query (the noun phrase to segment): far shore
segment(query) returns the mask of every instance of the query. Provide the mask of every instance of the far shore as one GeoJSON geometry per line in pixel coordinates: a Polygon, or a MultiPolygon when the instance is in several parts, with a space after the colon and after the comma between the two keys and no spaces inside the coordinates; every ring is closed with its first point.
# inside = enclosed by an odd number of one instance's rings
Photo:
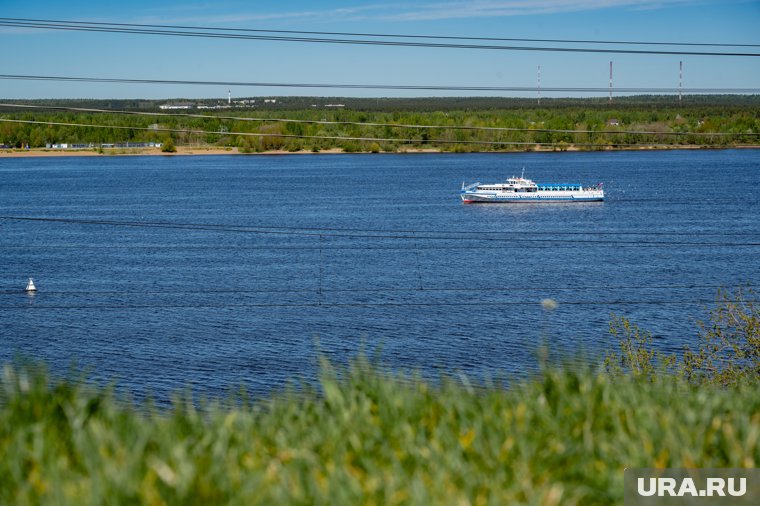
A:
{"type": "MultiPolygon", "coordinates": [[[[0,149],[0,158],[45,157],[98,156],[102,157],[115,156],[189,156],[220,155],[293,155],[306,154],[310,155],[329,154],[345,154],[372,153],[368,151],[349,153],[340,148],[331,148],[318,151],[304,150],[294,151],[280,150],[246,153],[241,152],[235,147],[201,146],[177,146],[177,151],[172,153],[162,152],[160,148],[111,148],[100,151],[93,149],[56,149],[42,148],[20,149],[0,149]]],[[[548,153],[552,152],[607,151],[641,151],[723,149],[760,149],[760,145],[720,146],[696,145],[649,146],[619,148],[611,147],[594,150],[584,150],[571,145],[562,148],[534,146],[529,150],[501,151],[467,151],[474,153],[514,153],[537,152],[548,153]]],[[[379,153],[451,153],[451,152],[434,148],[401,148],[397,151],[379,153]]]]}

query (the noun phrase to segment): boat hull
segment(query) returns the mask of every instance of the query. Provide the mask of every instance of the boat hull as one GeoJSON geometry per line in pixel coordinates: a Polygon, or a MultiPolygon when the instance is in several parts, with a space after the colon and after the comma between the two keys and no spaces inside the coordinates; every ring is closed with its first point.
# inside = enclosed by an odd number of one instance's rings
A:
{"type": "Polygon", "coordinates": [[[585,191],[583,192],[558,192],[550,192],[544,193],[540,192],[522,193],[486,194],[474,192],[463,192],[459,195],[464,203],[536,203],[559,202],[597,202],[604,201],[604,195],[602,191],[585,191]]]}

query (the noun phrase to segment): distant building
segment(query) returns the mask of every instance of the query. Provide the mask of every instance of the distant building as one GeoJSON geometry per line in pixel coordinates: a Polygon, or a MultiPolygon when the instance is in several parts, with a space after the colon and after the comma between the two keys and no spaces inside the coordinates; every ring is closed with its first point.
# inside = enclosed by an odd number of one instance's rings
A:
{"type": "MultiPolygon", "coordinates": [[[[137,148],[156,147],[155,144],[157,143],[135,142],[123,142],[121,143],[115,143],[111,146],[118,148],[137,148]]],[[[107,146],[104,143],[103,147],[107,146]]]]}
{"type": "Polygon", "coordinates": [[[159,106],[160,109],[165,110],[186,110],[194,108],[194,104],[190,103],[177,103],[175,104],[164,104],[159,106]]]}
{"type": "Polygon", "coordinates": [[[98,147],[103,148],[145,148],[149,147],[154,148],[161,148],[164,144],[157,142],[125,142],[121,143],[103,143],[99,144],[89,143],[46,143],[46,149],[60,149],[64,150],[71,149],[90,149],[98,147]]]}

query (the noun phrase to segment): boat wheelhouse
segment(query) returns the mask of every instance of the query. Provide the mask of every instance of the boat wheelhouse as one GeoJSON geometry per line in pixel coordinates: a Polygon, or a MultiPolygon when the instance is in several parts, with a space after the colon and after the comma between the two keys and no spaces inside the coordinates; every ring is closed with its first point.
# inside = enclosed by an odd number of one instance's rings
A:
{"type": "Polygon", "coordinates": [[[463,184],[460,193],[460,197],[464,203],[509,203],[516,202],[521,203],[526,202],[591,202],[604,200],[604,193],[601,182],[595,186],[585,187],[577,183],[536,183],[529,179],[523,178],[524,174],[519,177],[510,177],[503,183],[483,184],[479,182],[468,185],[463,184]]]}

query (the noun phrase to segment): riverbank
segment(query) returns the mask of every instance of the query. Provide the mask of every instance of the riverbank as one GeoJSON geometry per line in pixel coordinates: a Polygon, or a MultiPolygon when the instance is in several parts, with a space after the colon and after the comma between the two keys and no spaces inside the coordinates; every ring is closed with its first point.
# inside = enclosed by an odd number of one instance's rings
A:
{"type": "MultiPolygon", "coordinates": [[[[134,146],[168,142],[178,147],[177,155],[256,153],[266,154],[344,152],[494,152],[682,149],[756,147],[760,144],[760,124],[758,117],[760,97],[692,97],[682,102],[674,102],[671,97],[649,97],[611,103],[592,100],[554,101],[538,105],[509,99],[441,100],[413,99],[398,101],[345,102],[346,108],[328,109],[313,107],[317,102],[293,102],[287,108],[285,99],[272,108],[220,111],[204,110],[202,114],[162,114],[159,122],[153,114],[161,103],[127,104],[112,100],[92,113],[93,102],[82,105],[75,101],[39,102],[30,124],[29,113],[14,109],[3,113],[3,131],[0,146],[98,146],[104,143],[115,148],[104,149],[104,154],[162,154],[158,148],[134,151],[134,146]],[[126,150],[116,146],[133,146],[126,150]]],[[[84,149],[73,156],[91,156],[84,149]]]]}
{"type": "MultiPolygon", "coordinates": [[[[22,149],[0,149],[0,158],[53,157],[60,157],[131,156],[193,156],[216,155],[281,155],[365,153],[446,153],[450,151],[432,148],[425,149],[413,148],[402,148],[396,151],[347,151],[341,148],[322,149],[318,151],[308,150],[272,150],[256,152],[244,152],[235,147],[199,146],[178,146],[176,152],[170,153],[164,152],[159,148],[122,148],[97,150],[93,149],[50,149],[44,148],[22,149]]],[[[584,150],[574,146],[570,145],[562,148],[535,146],[525,150],[515,151],[481,151],[473,150],[467,152],[496,153],[551,152],[606,151],[646,151],[720,149],[760,149],[760,145],[733,145],[729,146],[685,145],[627,147],[623,148],[609,147],[591,150],[584,150]]]]}
{"type": "Polygon", "coordinates": [[[172,156],[195,155],[205,155],[238,154],[237,148],[206,147],[177,147],[177,151],[173,153],[162,152],[160,148],[121,148],[97,150],[95,149],[48,149],[44,148],[22,149],[6,149],[0,150],[0,158],[40,157],[101,156],[172,156]]]}
{"type": "MultiPolygon", "coordinates": [[[[243,153],[236,147],[221,147],[209,146],[205,147],[179,146],[175,152],[164,152],[159,148],[122,148],[97,150],[93,149],[47,149],[43,148],[25,149],[6,149],[0,150],[0,158],[46,157],[95,156],[192,156],[215,155],[239,155],[248,154],[271,155],[294,154],[340,154],[346,152],[340,148],[323,149],[317,152],[305,150],[294,151],[274,150],[252,153],[243,153]]],[[[439,152],[439,150],[431,149],[429,150],[408,150],[408,152],[439,152]]]]}

